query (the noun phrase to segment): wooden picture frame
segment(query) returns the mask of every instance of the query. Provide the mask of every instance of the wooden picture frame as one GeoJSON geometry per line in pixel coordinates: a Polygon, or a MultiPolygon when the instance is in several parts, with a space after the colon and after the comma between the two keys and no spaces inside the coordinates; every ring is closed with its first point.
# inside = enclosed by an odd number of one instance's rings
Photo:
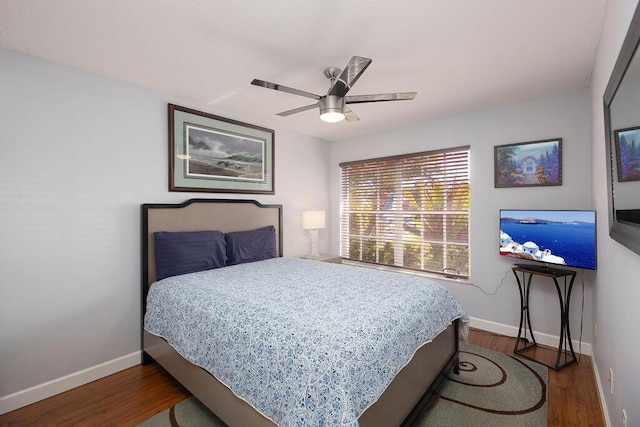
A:
{"type": "Polygon", "coordinates": [[[274,194],[274,130],[264,128],[175,105],[168,104],[169,138],[169,191],[229,193],[274,194]]]}
{"type": "Polygon", "coordinates": [[[614,131],[615,141],[615,146],[617,169],[618,182],[633,181],[640,181],[640,127],[631,127],[633,128],[620,129],[614,131]]]}
{"type": "Polygon", "coordinates": [[[545,186],[562,186],[562,138],[551,139],[494,146],[494,188],[545,186]]]}

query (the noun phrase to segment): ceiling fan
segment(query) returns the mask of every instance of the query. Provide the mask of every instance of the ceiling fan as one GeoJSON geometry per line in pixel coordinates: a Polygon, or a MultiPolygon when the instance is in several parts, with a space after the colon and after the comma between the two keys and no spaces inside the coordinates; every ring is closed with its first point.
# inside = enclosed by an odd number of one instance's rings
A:
{"type": "Polygon", "coordinates": [[[251,84],[262,87],[314,99],[317,103],[277,113],[281,116],[287,116],[319,107],[321,119],[327,122],[338,122],[344,119],[350,122],[359,120],[359,118],[346,104],[350,104],[404,100],[411,100],[415,98],[416,92],[387,93],[381,94],[357,95],[345,96],[373,60],[363,57],[353,56],[343,70],[333,67],[326,68],[324,74],[330,81],[330,86],[327,94],[322,96],[286,86],[257,79],[252,80],[251,84]]]}

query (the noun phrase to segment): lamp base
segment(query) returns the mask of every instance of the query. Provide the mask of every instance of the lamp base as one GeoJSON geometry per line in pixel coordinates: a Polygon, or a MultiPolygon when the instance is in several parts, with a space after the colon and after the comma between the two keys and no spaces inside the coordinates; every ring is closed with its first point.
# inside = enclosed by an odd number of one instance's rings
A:
{"type": "Polygon", "coordinates": [[[310,229],[309,231],[310,243],[310,252],[305,258],[315,259],[319,258],[318,247],[318,229],[310,229]]]}

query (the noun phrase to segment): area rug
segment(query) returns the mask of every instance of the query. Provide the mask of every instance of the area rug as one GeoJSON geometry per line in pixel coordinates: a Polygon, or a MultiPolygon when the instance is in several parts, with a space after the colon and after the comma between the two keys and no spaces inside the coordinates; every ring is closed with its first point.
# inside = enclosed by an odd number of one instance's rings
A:
{"type": "MultiPolygon", "coordinates": [[[[547,389],[548,375],[547,368],[541,364],[470,345],[460,345],[460,375],[451,374],[441,388],[439,395],[429,409],[424,411],[415,423],[415,427],[440,426],[522,426],[539,427],[547,425],[547,389]]],[[[139,424],[138,427],[227,427],[224,423],[207,409],[195,397],[191,397],[139,424]]]]}
{"type": "Polygon", "coordinates": [[[434,404],[426,411],[414,425],[418,427],[435,426],[501,426],[538,427],[547,425],[547,398],[548,368],[535,362],[474,346],[460,346],[460,375],[451,374],[441,387],[439,395],[434,404]]]}

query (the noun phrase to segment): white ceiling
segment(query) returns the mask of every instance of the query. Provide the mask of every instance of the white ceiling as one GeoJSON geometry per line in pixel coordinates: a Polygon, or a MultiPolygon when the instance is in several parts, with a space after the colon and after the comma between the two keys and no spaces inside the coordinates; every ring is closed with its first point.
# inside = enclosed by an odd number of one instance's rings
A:
{"type": "Polygon", "coordinates": [[[264,0],[0,0],[0,46],[161,91],[193,107],[266,127],[286,129],[328,140],[337,140],[465,112],[588,87],[605,11],[606,0],[264,0]],[[330,124],[322,122],[316,109],[285,117],[275,116],[278,112],[313,103],[310,99],[249,85],[254,77],[322,95],[329,89],[323,70],[329,66],[342,68],[354,54],[374,59],[348,95],[417,90],[418,96],[412,101],[352,105],[361,121],[330,124]]]}

